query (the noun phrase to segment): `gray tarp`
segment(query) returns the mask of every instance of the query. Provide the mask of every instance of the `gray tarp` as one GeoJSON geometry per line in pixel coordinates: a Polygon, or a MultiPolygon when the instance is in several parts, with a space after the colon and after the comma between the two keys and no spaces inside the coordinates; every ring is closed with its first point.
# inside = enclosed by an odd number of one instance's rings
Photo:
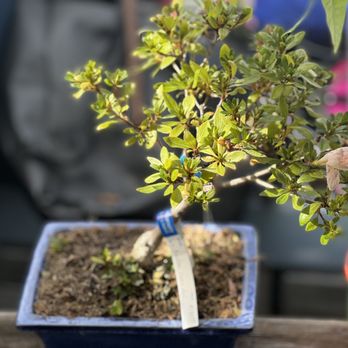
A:
{"type": "Polygon", "coordinates": [[[151,200],[157,199],[136,192],[135,187],[142,185],[144,176],[148,171],[143,149],[136,147],[125,149],[122,145],[123,135],[118,129],[96,134],[94,130],[94,115],[89,109],[88,97],[78,102],[72,99],[70,89],[64,79],[65,72],[79,67],[90,57],[109,67],[115,67],[122,64],[122,54],[120,6],[118,1],[46,0],[18,0],[15,13],[11,52],[11,64],[8,74],[9,112],[13,133],[5,132],[2,136],[4,148],[19,170],[35,200],[46,214],[55,218],[70,218],[108,216],[133,213],[142,208],[151,200]]]}
{"type": "MultiPolygon", "coordinates": [[[[14,35],[11,39],[12,47],[9,71],[9,125],[0,127],[2,144],[9,158],[13,161],[41,210],[51,218],[72,218],[115,217],[122,215],[133,215],[149,218],[155,209],[169,203],[160,199],[160,195],[144,195],[136,192],[134,188],[143,185],[143,179],[150,171],[147,164],[145,151],[137,146],[130,148],[123,148],[124,137],[119,128],[96,134],[94,130],[94,114],[89,109],[89,100],[85,97],[77,102],[70,97],[72,91],[64,80],[65,71],[80,67],[91,57],[111,68],[122,65],[123,48],[121,30],[120,0],[18,0],[14,23],[14,35]]],[[[214,204],[212,208],[215,219],[234,220],[242,208],[247,188],[244,186],[221,194],[222,204],[214,204]]],[[[139,25],[143,27],[150,15],[157,10],[158,2],[140,0],[138,7],[139,25]]],[[[190,212],[189,218],[201,218],[201,211],[197,205],[196,210],[190,212]]],[[[147,80],[144,93],[150,94],[151,89],[147,80]]]]}

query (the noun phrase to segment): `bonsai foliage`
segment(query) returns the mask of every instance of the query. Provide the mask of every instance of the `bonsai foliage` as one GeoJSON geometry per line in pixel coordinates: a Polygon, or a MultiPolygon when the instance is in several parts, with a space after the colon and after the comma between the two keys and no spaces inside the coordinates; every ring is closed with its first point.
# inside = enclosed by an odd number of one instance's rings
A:
{"type": "MultiPolygon", "coordinates": [[[[341,186],[327,188],[324,161],[319,160],[330,151],[346,146],[348,135],[348,114],[339,114],[333,117],[322,116],[313,109],[321,103],[316,92],[330,82],[331,75],[327,70],[310,60],[305,50],[298,47],[304,37],[305,32],[295,32],[296,25],[289,32],[278,26],[268,26],[256,34],[252,43],[253,55],[246,57],[238,54],[228,40],[229,33],[246,22],[252,17],[252,9],[237,7],[236,1],[212,0],[203,0],[199,12],[193,14],[184,8],[181,1],[175,1],[150,20],[156,25],[156,29],[144,31],[141,37],[141,44],[134,54],[144,61],[143,69],[153,68],[153,75],[164,69],[170,73],[170,78],[153,84],[154,92],[151,106],[144,107],[144,120],[139,124],[134,124],[128,115],[130,93],[135,88],[128,80],[128,73],[123,70],[107,71],[93,61],[89,61],[82,70],[74,73],[68,72],[67,79],[76,90],[75,97],[79,98],[86,92],[94,92],[97,98],[91,106],[97,115],[97,131],[116,125],[122,125],[126,137],[125,146],[138,144],[147,148],[161,147],[159,157],[147,157],[153,173],[145,179],[145,185],[137,190],[148,194],[162,189],[164,195],[169,197],[173,208],[183,201],[188,204],[199,203],[205,208],[212,202],[217,202],[217,190],[252,180],[265,188],[261,195],[275,199],[277,204],[284,204],[290,199],[295,210],[299,211],[299,222],[308,232],[320,228],[324,231],[320,241],[325,244],[340,233],[337,223],[340,217],[348,212],[348,194],[341,188],[341,194],[334,193],[330,189],[338,190],[341,186]],[[256,172],[246,177],[230,180],[225,179],[241,165],[256,168],[256,172]],[[269,174],[267,181],[259,179],[263,175],[269,174]]],[[[340,167],[336,172],[343,182],[348,179],[347,174],[337,171],[344,168],[340,167]]]]}

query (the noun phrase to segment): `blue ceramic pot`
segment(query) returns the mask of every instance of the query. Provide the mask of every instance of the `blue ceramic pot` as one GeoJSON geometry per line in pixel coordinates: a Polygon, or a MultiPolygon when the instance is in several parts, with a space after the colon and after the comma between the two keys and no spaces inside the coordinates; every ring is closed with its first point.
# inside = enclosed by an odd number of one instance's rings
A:
{"type": "MultiPolygon", "coordinates": [[[[44,317],[33,313],[33,304],[35,300],[36,291],[46,252],[49,246],[51,237],[58,232],[79,227],[107,226],[111,223],[83,222],[55,222],[46,225],[36,248],[24,289],[17,318],[17,328],[34,331],[41,336],[46,346],[50,348],[76,348],[80,347],[89,348],[105,347],[120,348],[140,347],[145,348],[149,347],[153,348],[160,347],[172,348],[185,347],[217,347],[222,348],[233,347],[236,336],[248,332],[253,328],[256,290],[257,264],[256,260],[257,252],[257,239],[255,229],[250,226],[229,224],[204,226],[213,233],[221,227],[229,227],[240,234],[244,242],[244,255],[246,260],[242,300],[242,311],[240,317],[228,319],[201,319],[199,328],[188,330],[181,330],[181,320],[167,320],[91,317],[79,317],[71,319],[59,316],[44,317]]],[[[131,228],[140,227],[154,227],[151,223],[116,222],[112,225],[126,225],[131,228]]]]}

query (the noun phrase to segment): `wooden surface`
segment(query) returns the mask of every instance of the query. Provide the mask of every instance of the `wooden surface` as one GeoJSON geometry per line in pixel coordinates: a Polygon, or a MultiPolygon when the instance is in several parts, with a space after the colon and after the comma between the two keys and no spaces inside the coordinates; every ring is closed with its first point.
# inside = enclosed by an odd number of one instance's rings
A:
{"type": "Polygon", "coordinates": [[[16,316],[15,312],[0,312],[0,348],[43,348],[41,341],[35,334],[27,332],[18,331],[15,326],[16,316]]]}
{"type": "Polygon", "coordinates": [[[236,348],[313,348],[348,348],[348,322],[335,320],[320,320],[298,319],[264,318],[258,318],[254,329],[251,334],[239,337],[236,344],[236,348]]]}
{"type": "MultiPolygon", "coordinates": [[[[236,348],[333,348],[348,347],[348,322],[340,321],[293,319],[269,318],[257,318],[254,330],[250,334],[241,336],[237,339],[236,348]]],[[[43,348],[40,340],[35,335],[26,332],[18,331],[15,327],[15,312],[0,312],[0,348],[43,348]]]]}

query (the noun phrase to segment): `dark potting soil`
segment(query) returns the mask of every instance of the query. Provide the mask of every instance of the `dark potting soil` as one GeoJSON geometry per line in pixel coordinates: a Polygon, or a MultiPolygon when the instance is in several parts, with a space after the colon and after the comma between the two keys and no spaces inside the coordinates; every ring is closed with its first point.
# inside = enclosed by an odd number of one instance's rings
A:
{"type": "MultiPolygon", "coordinates": [[[[180,318],[179,301],[176,286],[175,276],[170,257],[170,252],[164,239],[154,256],[153,261],[143,269],[128,256],[136,239],[144,229],[129,229],[125,227],[111,226],[107,228],[82,228],[59,232],[51,241],[41,276],[34,306],[35,313],[46,316],[60,315],[70,317],[83,316],[87,317],[114,316],[141,318],[173,319],[180,318]]],[[[200,318],[227,318],[239,316],[240,312],[244,262],[242,254],[243,244],[238,234],[225,229],[213,235],[198,225],[191,225],[183,228],[185,240],[194,260],[194,271],[198,300],[199,314],[200,318]]]]}

